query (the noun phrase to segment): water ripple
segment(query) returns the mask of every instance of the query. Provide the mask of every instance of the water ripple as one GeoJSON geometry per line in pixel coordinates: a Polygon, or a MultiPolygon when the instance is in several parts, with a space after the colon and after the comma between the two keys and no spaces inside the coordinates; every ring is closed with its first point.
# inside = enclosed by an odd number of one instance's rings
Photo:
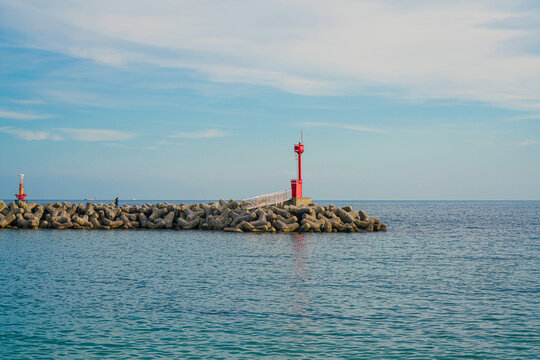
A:
{"type": "Polygon", "coordinates": [[[376,215],[389,225],[388,233],[330,234],[239,234],[192,231],[0,231],[0,359],[36,358],[228,358],[368,358],[391,359],[457,358],[532,359],[540,354],[540,242],[540,202],[352,202],[355,207],[376,215]]]}

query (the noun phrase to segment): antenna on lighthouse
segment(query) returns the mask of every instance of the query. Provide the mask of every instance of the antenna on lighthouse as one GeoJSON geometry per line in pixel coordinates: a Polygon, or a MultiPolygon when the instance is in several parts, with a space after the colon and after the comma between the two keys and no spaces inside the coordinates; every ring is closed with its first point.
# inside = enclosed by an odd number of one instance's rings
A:
{"type": "Polygon", "coordinates": [[[300,143],[303,144],[303,133],[301,129],[301,139],[300,143]]]}

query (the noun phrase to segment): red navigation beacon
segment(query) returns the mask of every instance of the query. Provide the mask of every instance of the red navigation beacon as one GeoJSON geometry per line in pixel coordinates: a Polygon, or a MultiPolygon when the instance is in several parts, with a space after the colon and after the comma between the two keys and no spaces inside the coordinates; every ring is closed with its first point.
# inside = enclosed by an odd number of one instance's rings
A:
{"type": "Polygon", "coordinates": [[[292,198],[302,198],[302,187],[301,164],[301,156],[304,151],[304,146],[302,143],[302,139],[301,142],[297,144],[294,145],[294,150],[297,154],[298,162],[298,179],[291,179],[292,194],[292,198]]]}
{"type": "Polygon", "coordinates": [[[23,201],[26,199],[27,195],[28,194],[24,194],[24,189],[23,184],[24,174],[20,174],[18,175],[19,179],[19,193],[15,195],[18,200],[23,201]]]}

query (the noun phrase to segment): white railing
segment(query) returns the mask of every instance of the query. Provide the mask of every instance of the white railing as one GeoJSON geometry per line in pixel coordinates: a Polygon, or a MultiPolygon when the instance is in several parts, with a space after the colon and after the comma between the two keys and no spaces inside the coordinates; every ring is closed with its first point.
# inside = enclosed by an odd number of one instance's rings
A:
{"type": "Polygon", "coordinates": [[[282,191],[276,192],[268,194],[260,195],[255,197],[244,199],[242,200],[248,203],[244,208],[248,209],[261,207],[268,206],[276,204],[281,203],[288,200],[292,197],[292,190],[284,190],[282,191]]]}

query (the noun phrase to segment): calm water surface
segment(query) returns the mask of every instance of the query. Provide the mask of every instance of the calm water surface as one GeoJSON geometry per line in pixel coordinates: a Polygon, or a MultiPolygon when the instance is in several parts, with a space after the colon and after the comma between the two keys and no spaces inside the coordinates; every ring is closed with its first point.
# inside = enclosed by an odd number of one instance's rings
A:
{"type": "Polygon", "coordinates": [[[193,231],[166,231],[0,230],[0,359],[42,358],[227,358],[373,358],[377,359],[430,358],[440,359],[465,358],[534,359],[540,356],[540,202],[385,202],[350,201],[333,203],[363,209],[390,226],[388,233],[332,234],[239,234],[193,231]]]}

